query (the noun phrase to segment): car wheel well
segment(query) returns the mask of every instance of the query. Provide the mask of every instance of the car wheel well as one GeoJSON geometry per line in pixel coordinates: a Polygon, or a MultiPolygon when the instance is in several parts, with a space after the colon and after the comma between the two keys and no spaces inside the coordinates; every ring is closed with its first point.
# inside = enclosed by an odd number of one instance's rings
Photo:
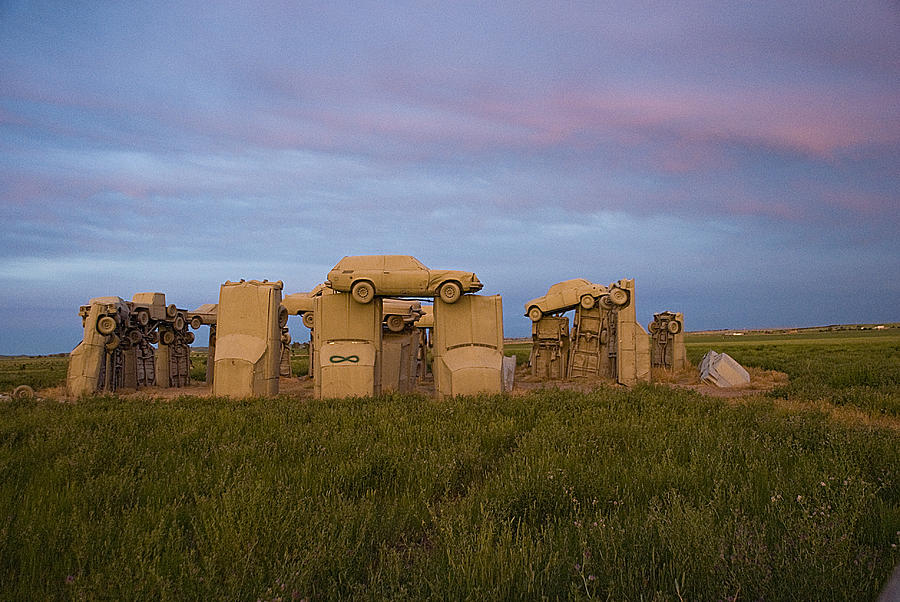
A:
{"type": "Polygon", "coordinates": [[[461,282],[456,279],[447,279],[440,283],[435,290],[436,291],[436,295],[446,302],[450,303],[454,303],[465,294],[465,292],[461,282]],[[452,285],[456,287],[458,293],[457,297],[451,300],[443,297],[442,292],[447,285],[452,285]]]}
{"type": "Polygon", "coordinates": [[[350,294],[354,297],[354,299],[360,303],[366,304],[372,301],[377,294],[375,285],[370,279],[362,278],[351,282],[349,289],[350,294]],[[359,297],[355,292],[359,285],[367,285],[371,290],[371,298],[368,299],[359,297]]]}
{"type": "Polygon", "coordinates": [[[361,278],[352,281],[349,288],[352,290],[354,286],[355,286],[361,283],[365,283],[373,287],[373,291],[375,288],[374,283],[371,279],[365,278],[361,278]]]}

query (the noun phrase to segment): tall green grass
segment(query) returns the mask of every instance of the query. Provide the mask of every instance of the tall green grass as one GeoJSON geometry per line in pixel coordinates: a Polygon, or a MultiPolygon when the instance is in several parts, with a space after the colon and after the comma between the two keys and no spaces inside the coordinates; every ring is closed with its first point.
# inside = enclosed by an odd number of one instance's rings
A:
{"type": "Polygon", "coordinates": [[[22,356],[20,357],[0,357],[0,392],[8,392],[20,385],[28,385],[35,389],[54,387],[64,383],[68,364],[68,356],[27,357],[22,356]]]}
{"type": "Polygon", "coordinates": [[[520,343],[509,343],[504,346],[504,354],[508,356],[516,356],[516,366],[528,365],[527,364],[530,358],[532,343],[530,342],[522,342],[520,343]]]}
{"type": "Polygon", "coordinates": [[[898,559],[900,438],[896,430],[839,425],[817,410],[789,412],[764,399],[735,405],[661,387],[641,386],[628,391],[608,388],[588,394],[547,390],[524,396],[459,398],[441,402],[418,396],[316,401],[283,397],[245,401],[181,398],[169,403],[100,397],[73,404],[12,402],[0,406],[0,593],[3,598],[289,599],[293,598],[448,599],[598,598],[605,599],[872,599],[898,559]]]}
{"type": "Polygon", "coordinates": [[[689,359],[696,364],[708,349],[726,353],[744,365],[785,372],[790,376],[789,384],[770,393],[775,397],[802,400],[824,400],[837,405],[852,406],[871,413],[900,416],[900,337],[880,334],[863,339],[843,337],[836,335],[816,340],[780,341],[689,341],[686,345],[689,359]]]}

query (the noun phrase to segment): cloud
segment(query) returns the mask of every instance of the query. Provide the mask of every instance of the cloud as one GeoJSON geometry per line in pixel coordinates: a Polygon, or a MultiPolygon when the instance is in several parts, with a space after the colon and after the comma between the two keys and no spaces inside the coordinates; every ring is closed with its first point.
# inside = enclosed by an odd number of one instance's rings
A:
{"type": "MultiPolygon", "coordinates": [[[[289,3],[71,7],[9,3],[0,6],[0,221],[0,284],[14,296],[0,311],[1,324],[30,304],[40,304],[55,321],[90,296],[158,289],[191,302],[208,301],[224,278],[284,278],[291,291],[312,287],[343,254],[412,253],[433,267],[473,269],[507,301],[509,331],[517,331],[519,305],[565,277],[639,277],[639,297],[656,307],[678,302],[696,327],[764,321],[766,293],[795,324],[813,314],[791,300],[815,304],[818,318],[854,315],[821,284],[845,279],[862,282],[870,294],[869,316],[896,309],[896,292],[883,275],[900,262],[895,239],[900,220],[898,13],[884,3],[762,5],[697,1],[673,5],[621,3],[460,3],[438,9],[418,3],[309,6],[289,3]]],[[[0,327],[0,352],[14,339],[0,327]]]]}

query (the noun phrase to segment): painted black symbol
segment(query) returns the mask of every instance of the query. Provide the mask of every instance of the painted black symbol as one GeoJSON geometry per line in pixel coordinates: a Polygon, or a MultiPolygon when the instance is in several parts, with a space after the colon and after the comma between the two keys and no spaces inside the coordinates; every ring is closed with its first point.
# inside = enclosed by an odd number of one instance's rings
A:
{"type": "Polygon", "coordinates": [[[332,355],[329,359],[331,363],[340,363],[345,362],[358,363],[360,358],[356,355],[344,356],[336,355],[332,355]]]}

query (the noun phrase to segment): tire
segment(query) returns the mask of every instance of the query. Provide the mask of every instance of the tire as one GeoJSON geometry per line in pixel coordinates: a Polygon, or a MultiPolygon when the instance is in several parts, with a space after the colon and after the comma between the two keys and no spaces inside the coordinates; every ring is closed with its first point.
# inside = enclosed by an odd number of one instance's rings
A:
{"type": "Polygon", "coordinates": [[[668,324],[668,331],[672,334],[676,334],[680,333],[682,329],[682,325],[676,320],[671,320],[668,324]]]}
{"type": "Polygon", "coordinates": [[[105,346],[108,351],[112,351],[119,347],[120,343],[120,340],[118,336],[114,334],[109,336],[105,346]]]}
{"type": "Polygon", "coordinates": [[[202,320],[199,316],[193,316],[190,321],[190,326],[193,330],[197,330],[198,329],[203,325],[202,320]]]}
{"type": "Polygon", "coordinates": [[[278,322],[280,328],[284,328],[287,324],[289,315],[288,310],[283,306],[279,306],[278,315],[278,322]]]}
{"type": "Polygon", "coordinates": [[[599,302],[601,308],[608,311],[614,308],[615,306],[608,295],[602,295],[599,302]]]}
{"type": "Polygon", "coordinates": [[[138,330],[132,330],[128,332],[127,338],[131,344],[135,345],[139,344],[142,338],[143,338],[141,332],[138,330]]]}
{"type": "Polygon", "coordinates": [[[159,340],[159,336],[158,332],[154,331],[152,331],[146,335],[146,339],[148,343],[152,344],[156,344],[159,340]]]}
{"type": "Polygon", "coordinates": [[[189,345],[193,343],[195,339],[195,335],[191,332],[187,332],[184,336],[184,340],[185,344],[189,345]]]}
{"type": "Polygon", "coordinates": [[[150,316],[148,310],[143,309],[136,312],[136,322],[141,326],[147,326],[150,321],[150,316]]]}
{"type": "Polygon", "coordinates": [[[373,283],[366,281],[356,281],[351,287],[351,295],[355,301],[361,304],[368,304],[375,298],[375,289],[373,283]]]}
{"type": "Polygon", "coordinates": [[[651,334],[655,334],[658,331],[659,327],[659,323],[655,320],[648,325],[648,330],[651,334]]]}
{"type": "Polygon", "coordinates": [[[18,385],[13,391],[11,396],[15,399],[32,399],[35,395],[34,391],[31,386],[25,385],[18,385]]]}
{"type": "Polygon", "coordinates": [[[161,333],[160,340],[161,344],[169,345],[173,344],[175,340],[175,334],[170,330],[166,330],[161,333]]]}
{"type": "Polygon", "coordinates": [[[398,315],[389,315],[387,318],[386,323],[389,330],[396,333],[400,332],[405,328],[405,323],[402,316],[398,315]]]}
{"type": "Polygon", "coordinates": [[[166,313],[167,317],[172,318],[174,318],[177,314],[178,313],[177,308],[175,304],[171,304],[166,307],[166,313]]]}
{"type": "Polygon", "coordinates": [[[593,296],[589,295],[583,295],[580,300],[580,306],[584,309],[589,310],[593,308],[596,304],[596,300],[593,296]]]}
{"type": "Polygon", "coordinates": [[[626,290],[619,288],[614,288],[610,290],[609,297],[613,304],[618,306],[622,306],[626,305],[629,299],[628,293],[626,290]]]}
{"type": "Polygon", "coordinates": [[[109,335],[113,333],[116,329],[117,325],[116,320],[111,316],[102,316],[102,317],[98,319],[96,327],[98,332],[104,335],[109,335]]]}
{"type": "Polygon", "coordinates": [[[537,322],[541,320],[543,316],[543,312],[536,306],[531,306],[528,311],[528,316],[533,322],[537,322]]]}
{"type": "Polygon", "coordinates": [[[438,295],[443,302],[450,304],[457,302],[462,295],[462,290],[460,285],[455,282],[445,282],[438,288],[438,295]]]}
{"type": "Polygon", "coordinates": [[[179,315],[174,318],[174,327],[176,331],[181,331],[185,329],[185,320],[183,316],[179,315]]]}
{"type": "Polygon", "coordinates": [[[604,345],[608,343],[609,337],[609,331],[605,328],[600,331],[599,336],[599,340],[601,345],[604,345]]]}
{"type": "Polygon", "coordinates": [[[314,323],[314,312],[307,312],[303,314],[301,321],[302,320],[303,325],[312,330],[314,323]]]}

